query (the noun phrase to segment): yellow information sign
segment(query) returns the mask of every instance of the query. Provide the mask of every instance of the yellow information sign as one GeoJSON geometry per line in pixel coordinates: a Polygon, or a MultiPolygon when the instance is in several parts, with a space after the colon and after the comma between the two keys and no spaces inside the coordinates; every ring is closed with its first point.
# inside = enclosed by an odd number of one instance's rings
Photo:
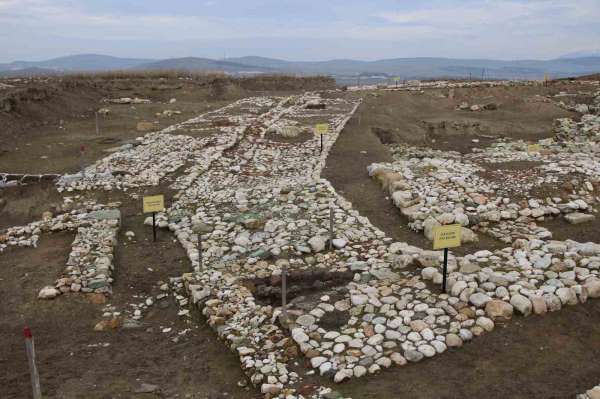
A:
{"type": "Polygon", "coordinates": [[[160,212],[164,210],[165,206],[164,205],[164,195],[156,195],[154,196],[149,196],[143,197],[143,212],[146,213],[160,212]]]}
{"type": "Polygon", "coordinates": [[[544,76],[544,81],[547,82],[550,80],[550,77],[548,73],[545,73],[544,76]]]}
{"type": "Polygon", "coordinates": [[[315,127],[315,135],[319,136],[320,135],[328,134],[329,130],[329,125],[327,124],[316,124],[315,127]]]}
{"type": "Polygon", "coordinates": [[[399,77],[395,77],[392,79],[396,82],[398,82],[402,79],[399,77]]]}
{"type": "Polygon", "coordinates": [[[540,145],[538,144],[529,144],[527,147],[527,152],[531,154],[532,153],[539,153],[540,151],[540,145]]]}
{"type": "Polygon", "coordinates": [[[445,225],[434,228],[434,250],[457,247],[461,246],[461,232],[462,226],[459,224],[454,224],[452,225],[445,225]]]}

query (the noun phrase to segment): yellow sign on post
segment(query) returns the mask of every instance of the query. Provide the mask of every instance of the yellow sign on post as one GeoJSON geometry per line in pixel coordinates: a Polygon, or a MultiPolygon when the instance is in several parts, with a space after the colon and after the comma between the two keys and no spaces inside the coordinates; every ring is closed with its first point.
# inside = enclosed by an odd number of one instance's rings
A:
{"type": "Polygon", "coordinates": [[[315,127],[315,135],[319,136],[320,135],[328,134],[329,130],[329,125],[327,124],[316,124],[315,127]]]}
{"type": "Polygon", "coordinates": [[[455,224],[451,225],[445,225],[434,228],[434,250],[452,248],[461,246],[461,232],[462,226],[459,224],[455,224]]]}
{"type": "Polygon", "coordinates": [[[433,246],[434,250],[444,249],[442,292],[446,294],[447,278],[447,271],[449,248],[458,247],[461,245],[461,234],[462,226],[459,224],[455,224],[451,225],[447,225],[439,226],[434,228],[434,244],[433,246]]]}
{"type": "Polygon", "coordinates": [[[529,144],[527,147],[527,152],[531,154],[532,153],[539,153],[540,151],[540,145],[538,144],[529,144]]]}
{"type": "Polygon", "coordinates": [[[156,195],[154,196],[149,196],[143,197],[143,213],[149,213],[160,212],[164,210],[165,206],[164,205],[164,195],[156,195]]]}

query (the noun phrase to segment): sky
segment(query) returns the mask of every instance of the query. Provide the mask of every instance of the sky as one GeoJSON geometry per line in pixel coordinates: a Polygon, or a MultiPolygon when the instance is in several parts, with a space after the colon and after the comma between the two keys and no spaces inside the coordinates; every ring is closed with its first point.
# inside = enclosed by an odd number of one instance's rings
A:
{"type": "Polygon", "coordinates": [[[428,57],[515,59],[550,59],[574,52],[600,49],[600,0],[431,0],[425,1],[359,0],[76,0],[0,0],[0,62],[19,60],[41,60],[59,56],[82,53],[97,53],[125,57],[154,59],[189,56],[219,58],[252,55],[275,57],[291,60],[323,60],[337,58],[349,58],[365,60],[404,57],[428,57]]]}

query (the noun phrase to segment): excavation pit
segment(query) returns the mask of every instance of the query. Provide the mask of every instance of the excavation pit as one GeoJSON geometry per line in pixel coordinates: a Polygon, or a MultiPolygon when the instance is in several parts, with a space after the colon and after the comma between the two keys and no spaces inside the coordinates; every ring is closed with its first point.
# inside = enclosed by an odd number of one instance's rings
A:
{"type": "MultiPolygon", "coordinates": [[[[294,308],[309,311],[319,303],[322,296],[327,295],[334,300],[341,299],[347,291],[346,285],[353,279],[354,273],[350,271],[340,272],[316,271],[294,271],[287,274],[287,302],[290,308],[294,308]]],[[[259,278],[251,280],[248,283],[258,303],[278,307],[282,305],[282,287],[281,276],[272,276],[269,278],[259,278]]]]}

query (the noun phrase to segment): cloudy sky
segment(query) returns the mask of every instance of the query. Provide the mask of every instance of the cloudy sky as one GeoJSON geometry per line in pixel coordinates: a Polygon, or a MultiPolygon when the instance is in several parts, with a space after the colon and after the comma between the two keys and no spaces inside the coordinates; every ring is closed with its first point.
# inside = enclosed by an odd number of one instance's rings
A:
{"type": "Polygon", "coordinates": [[[0,0],[0,63],[17,59],[36,60],[77,53],[99,53],[120,56],[155,58],[194,56],[218,58],[247,55],[258,55],[297,60],[319,60],[335,58],[368,59],[421,56],[510,59],[525,58],[547,59],[582,50],[598,50],[600,46],[600,0],[430,0],[426,1],[406,0],[124,0],[0,0]]]}

